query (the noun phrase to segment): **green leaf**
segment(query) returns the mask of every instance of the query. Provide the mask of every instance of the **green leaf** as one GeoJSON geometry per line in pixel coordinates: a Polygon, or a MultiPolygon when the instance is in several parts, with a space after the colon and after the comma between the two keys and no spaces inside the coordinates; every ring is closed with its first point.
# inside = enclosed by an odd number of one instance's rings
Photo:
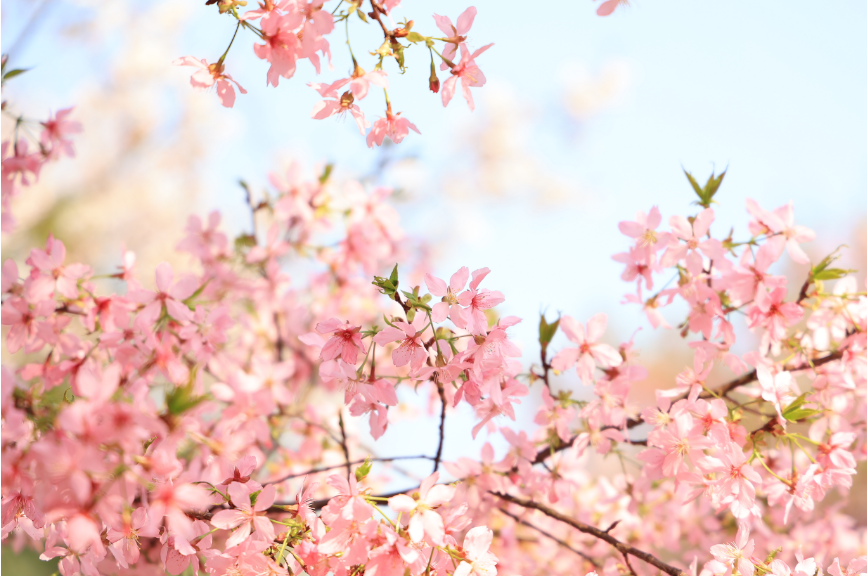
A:
{"type": "Polygon", "coordinates": [[[3,79],[4,81],[15,77],[28,71],[30,69],[13,69],[3,75],[3,79]]]}
{"type": "Polygon", "coordinates": [[[319,183],[324,184],[329,178],[333,170],[334,165],[330,163],[326,165],[323,174],[319,178],[319,183]]]}
{"type": "Polygon", "coordinates": [[[823,259],[811,269],[810,276],[811,280],[835,280],[857,271],[837,268],[828,268],[833,262],[840,258],[839,252],[846,245],[841,245],[830,254],[823,259]]]}
{"type": "Polygon", "coordinates": [[[55,386],[43,394],[40,399],[40,406],[49,407],[55,407],[60,405],[64,401],[68,401],[68,393],[71,394],[71,387],[67,386],[55,386]]]}
{"type": "Polygon", "coordinates": [[[235,245],[236,249],[241,250],[248,247],[252,247],[256,245],[256,239],[254,235],[248,234],[242,234],[235,239],[235,245]]]}
{"type": "Polygon", "coordinates": [[[687,177],[692,187],[700,200],[696,203],[705,208],[709,208],[713,202],[713,198],[720,186],[727,171],[723,171],[718,176],[712,173],[703,187],[699,185],[695,178],[689,172],[684,169],[684,173],[687,177]]]}
{"type": "Polygon", "coordinates": [[[424,42],[428,39],[426,37],[417,32],[410,32],[406,37],[407,40],[414,43],[419,42],[424,42]]]}
{"type": "Polygon", "coordinates": [[[816,273],[812,276],[814,280],[834,280],[842,278],[856,271],[855,270],[834,268],[829,268],[816,273]]]}
{"type": "Polygon", "coordinates": [[[772,551],[767,555],[765,560],[765,564],[769,564],[775,559],[776,555],[782,551],[781,547],[772,551]]]}
{"type": "Polygon", "coordinates": [[[356,467],[355,473],[356,481],[360,482],[369,474],[372,468],[372,461],[370,456],[368,456],[363,464],[357,468],[356,467]]]}
{"type": "Polygon", "coordinates": [[[559,326],[560,318],[549,324],[543,314],[540,315],[539,334],[539,341],[542,346],[547,346],[553,338],[559,326]]]}
{"type": "Polygon", "coordinates": [[[684,173],[688,179],[695,191],[699,198],[702,198],[703,192],[701,187],[695,179],[689,172],[684,169],[684,173]]]}
{"type": "Polygon", "coordinates": [[[387,278],[375,276],[372,284],[378,287],[381,293],[388,296],[393,300],[399,284],[398,275],[398,265],[396,264],[389,277],[387,278]]]}
{"type": "Polygon", "coordinates": [[[719,188],[726,173],[725,169],[718,177],[713,174],[709,177],[704,189],[706,197],[710,200],[715,195],[719,188]]]}
{"type": "Polygon", "coordinates": [[[811,417],[822,412],[822,410],[811,409],[802,407],[806,402],[807,393],[804,393],[785,408],[782,413],[783,417],[788,421],[795,422],[811,417]]]}
{"type": "Polygon", "coordinates": [[[182,386],[177,386],[166,394],[166,404],[169,413],[176,416],[188,411],[207,399],[204,395],[196,395],[193,389],[194,371],[191,374],[191,380],[189,384],[182,386]]]}

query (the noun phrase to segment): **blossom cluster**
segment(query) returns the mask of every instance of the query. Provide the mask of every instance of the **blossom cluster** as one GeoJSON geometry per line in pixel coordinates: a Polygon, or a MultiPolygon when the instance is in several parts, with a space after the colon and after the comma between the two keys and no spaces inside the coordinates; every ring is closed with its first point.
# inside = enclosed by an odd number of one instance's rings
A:
{"type": "Polygon", "coordinates": [[[325,6],[327,0],[285,0],[260,2],[260,8],[239,12],[246,2],[235,0],[211,0],[206,4],[216,4],[220,14],[231,16],[236,22],[234,34],[225,52],[216,62],[209,64],[207,60],[188,56],[176,59],[173,64],[198,68],[191,78],[193,88],[203,91],[214,87],[224,107],[233,107],[236,97],[234,84],[243,95],[247,92],[225,70],[225,60],[240,30],[250,31],[260,42],[252,46],[257,57],[268,62],[267,84],[276,87],[282,79],[293,78],[300,60],[309,60],[317,75],[321,73],[321,58],[327,58],[331,68],[331,47],[328,38],[340,21],[345,23],[347,44],[353,67],[348,76],[329,83],[309,83],[324,99],[314,106],[311,115],[315,120],[351,114],[369,147],[381,146],[386,136],[397,145],[412,131],[421,134],[417,127],[399,112],[394,112],[388,93],[388,73],[383,69],[386,59],[393,59],[401,73],[405,73],[405,51],[413,47],[428,50],[430,57],[430,74],[427,80],[430,90],[435,93],[441,91],[436,62],[441,70],[450,73],[442,86],[442,104],[447,106],[457,91],[458,82],[470,110],[474,109],[474,100],[469,88],[483,87],[487,80],[475,60],[493,44],[470,51],[467,37],[477,12],[475,7],[469,7],[458,17],[456,25],[448,16],[432,15],[443,37],[425,36],[413,30],[414,20],[405,20],[396,27],[390,27],[392,11],[400,5],[400,0],[370,1],[367,15],[364,1],[341,2],[330,12],[325,6]],[[354,16],[367,25],[378,24],[383,34],[383,43],[369,54],[376,60],[373,69],[367,72],[359,63],[349,41],[349,23],[354,16]],[[371,125],[358,103],[367,96],[372,85],[382,88],[385,99],[385,113],[371,125]]]}
{"type": "Polygon", "coordinates": [[[810,574],[825,565],[833,576],[851,576],[863,569],[864,536],[839,509],[817,506],[833,490],[845,496],[859,462],[867,458],[865,332],[867,297],[847,270],[832,267],[833,255],[813,265],[801,247],[813,233],[794,224],[791,205],[770,212],[749,201],[749,238],[713,238],[711,202],[723,177],[693,184],[701,208],[694,216],[671,216],[667,230],[656,207],[619,226],[633,246],[615,257],[636,289],[625,301],[641,303],[654,326],[668,326],[660,308],[687,310],[679,328],[694,359],[669,386],[662,382],[653,407],[630,403],[632,385],[649,377],[632,340],[614,346],[606,341],[607,317],[540,319],[538,364],[526,366],[510,329],[522,320],[496,314],[506,295],[492,287],[490,269],[462,267],[445,280],[418,265],[369,280],[373,274],[415,254],[384,189],[333,181],[330,165],[310,179],[295,165],[286,176],[271,175],[272,193],[248,196],[254,228],[229,242],[218,213],[192,218],[178,247],[194,264],[181,272],[165,262],[140,281],[132,252],[124,252],[118,270],[98,275],[86,264],[67,262],[64,242],[51,236],[22,263],[2,263],[4,345],[16,363],[2,368],[2,538],[39,546],[43,559],[58,559],[62,575],[147,574],[154,567],[216,574],[469,575],[573,573],[577,564],[612,576],[660,569],[671,574],[810,574]],[[416,487],[383,494],[383,471],[395,457],[351,458],[365,450],[346,428],[344,419],[366,417],[373,438],[384,436],[401,390],[415,390],[439,409],[440,435],[436,454],[405,457],[433,463],[434,471],[416,487]],[[479,458],[443,462],[445,419],[464,403],[477,415],[471,436],[500,436],[508,449],[501,455],[486,441],[479,458]],[[788,296],[788,278],[770,269],[786,252],[805,271],[800,289],[788,296]],[[587,456],[620,459],[622,472],[610,477],[589,475],[587,456]],[[534,431],[518,428],[516,408],[527,397],[539,401],[534,431]],[[756,341],[745,354],[732,351],[742,331],[756,341]],[[676,282],[645,298],[666,269],[676,282]],[[306,259],[306,273],[289,280],[287,264],[306,259]],[[753,556],[754,547],[783,548],[763,560],[753,556]],[[810,558],[796,557],[796,541],[811,543],[810,558]],[[548,353],[561,331],[567,344],[548,353]],[[566,375],[574,372],[582,386],[575,390],[566,375]],[[832,535],[815,543],[810,534],[832,535]],[[727,530],[735,543],[721,544],[727,530]]]}
{"type": "MultiPolygon", "coordinates": [[[[2,174],[2,194],[0,198],[2,209],[2,231],[9,234],[16,226],[16,221],[12,213],[11,201],[21,192],[22,187],[26,187],[37,181],[43,165],[59,159],[64,156],[71,157],[75,155],[70,137],[82,131],[82,124],[70,118],[73,112],[73,108],[62,109],[51,115],[44,122],[13,115],[8,109],[5,99],[2,104],[3,113],[15,117],[15,126],[12,137],[3,141],[0,145],[0,174],[2,174]]],[[[7,70],[7,59],[4,55],[1,75],[4,83],[26,71],[21,69],[7,70]]]]}

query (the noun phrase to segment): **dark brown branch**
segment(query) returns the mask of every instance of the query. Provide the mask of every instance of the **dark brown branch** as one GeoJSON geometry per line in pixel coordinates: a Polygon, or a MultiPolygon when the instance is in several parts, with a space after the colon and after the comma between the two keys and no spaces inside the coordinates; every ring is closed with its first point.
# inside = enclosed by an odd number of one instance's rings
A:
{"type": "Polygon", "coordinates": [[[338,414],[339,418],[339,427],[341,435],[341,440],[340,444],[345,458],[345,463],[347,478],[349,480],[351,473],[351,464],[348,446],[346,440],[346,436],[343,418],[342,417],[342,408],[338,414]]]}
{"type": "Polygon", "coordinates": [[[385,13],[385,9],[375,0],[371,0],[371,5],[373,10],[367,14],[379,23],[383,31],[385,38],[390,41],[394,41],[394,35],[387,27],[382,20],[381,15],[385,13]]]}
{"type": "MultiPolygon", "coordinates": [[[[380,498],[389,498],[398,495],[417,490],[420,486],[416,486],[411,488],[375,495],[380,498]]],[[[276,502],[272,507],[268,509],[268,512],[279,512],[284,511],[284,506],[293,506],[297,505],[297,502],[276,502]]],[[[310,502],[310,507],[314,510],[318,510],[326,506],[330,502],[332,498],[325,498],[323,499],[315,500],[310,502]]]]}
{"type": "Polygon", "coordinates": [[[279,316],[277,312],[273,312],[273,318],[277,335],[275,344],[276,348],[275,354],[278,362],[282,362],[283,360],[285,344],[283,339],[279,320],[279,316]]]}
{"type": "Polygon", "coordinates": [[[631,555],[651,565],[672,576],[689,576],[687,572],[683,571],[660,560],[653,555],[628,545],[618,540],[605,531],[566,516],[554,510],[536,502],[521,499],[511,495],[497,492],[490,493],[508,502],[527,508],[537,510],[550,517],[565,523],[584,533],[591,535],[608,543],[622,554],[631,555]]]}
{"type": "MultiPolygon", "coordinates": [[[[729,382],[713,391],[716,395],[720,396],[724,395],[737,388],[748,384],[758,379],[756,370],[753,370],[729,382]]],[[[828,355],[794,367],[786,368],[785,371],[790,372],[797,372],[808,369],[815,368],[842,358],[843,350],[838,350],[828,355]]],[[[709,391],[703,391],[698,397],[705,398],[714,397],[714,394],[709,391]]],[[[678,398],[676,401],[682,398],[678,398]]]]}
{"type": "Polygon", "coordinates": [[[439,382],[437,377],[436,381],[438,392],[441,402],[441,410],[439,430],[439,442],[438,447],[434,461],[434,465],[433,472],[437,472],[441,460],[444,444],[444,429],[445,423],[447,402],[444,391],[443,385],[439,382]]]}
{"type": "Polygon", "coordinates": [[[580,556],[596,568],[598,568],[598,564],[588,555],[576,549],[564,541],[544,530],[522,519],[518,516],[504,509],[498,509],[498,512],[510,517],[517,522],[534,530],[557,543],[561,546],[571,551],[580,556]]]}

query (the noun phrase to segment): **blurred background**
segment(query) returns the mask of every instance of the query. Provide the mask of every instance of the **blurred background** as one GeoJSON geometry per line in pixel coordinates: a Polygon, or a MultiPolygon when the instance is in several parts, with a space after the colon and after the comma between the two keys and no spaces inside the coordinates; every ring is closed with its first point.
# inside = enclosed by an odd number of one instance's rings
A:
{"type": "MultiPolygon", "coordinates": [[[[653,332],[639,308],[620,304],[632,287],[619,279],[622,268],[610,256],[629,247],[616,225],[657,204],[665,217],[690,213],[693,194],[683,174],[684,167],[703,182],[711,172],[729,169],[719,195],[715,231],[724,236],[730,227],[745,231],[747,197],[770,209],[794,201],[796,221],[817,231],[818,239],[804,248],[815,261],[845,243],[842,266],[867,270],[867,3],[795,4],[785,1],[706,3],[683,0],[636,0],[607,18],[598,18],[590,0],[535,3],[474,2],[479,12],[468,40],[474,49],[493,41],[496,45],[477,60],[488,82],[474,93],[477,109],[471,113],[459,94],[445,110],[428,88],[429,56],[421,47],[408,48],[406,75],[387,62],[393,107],[419,127],[399,145],[370,151],[352,122],[310,120],[310,110],[320,98],[306,83],[347,77],[352,67],[340,30],[330,35],[334,66],[317,78],[308,61],[300,62],[297,75],[276,88],[264,86],[267,66],[252,53],[253,35],[240,33],[226,61],[227,71],[250,92],[226,110],[214,94],[194,92],[188,84],[192,69],[173,67],[170,61],[185,54],[216,61],[232,37],[233,21],[202,2],[9,0],[2,3],[2,49],[12,68],[31,68],[3,88],[10,111],[38,119],[73,104],[85,131],[75,139],[77,158],[46,165],[39,182],[14,200],[19,230],[3,237],[3,258],[22,259],[52,231],[67,244],[72,256],[103,269],[117,265],[123,245],[137,253],[141,271],[167,258],[180,238],[188,214],[220,209],[229,232],[239,234],[249,222],[240,178],[262,191],[269,171],[282,172],[295,159],[312,169],[315,163],[335,162],[338,176],[394,185],[405,229],[429,244],[434,275],[446,278],[461,265],[493,269],[484,285],[507,295],[498,312],[526,319],[513,330],[529,364],[537,357],[536,332],[539,312],[570,314],[582,322],[598,311],[609,313],[608,341],[617,344],[633,335],[651,376],[633,399],[643,404],[689,362],[687,349],[675,332],[653,332]]],[[[423,417],[427,400],[402,390],[403,408],[375,450],[381,454],[412,454],[435,449],[434,421],[423,417]]],[[[391,14],[395,23],[409,17],[421,34],[438,35],[432,12],[455,18],[468,6],[466,0],[406,1],[391,14]]],[[[468,441],[474,418],[469,410],[448,422],[445,459],[478,455],[487,433],[468,441]]],[[[376,61],[364,52],[378,47],[376,28],[352,22],[352,44],[361,66],[370,71],[376,61]]],[[[375,90],[360,105],[371,122],[384,112],[381,93],[375,90]]],[[[2,569],[28,574],[4,549],[2,569]]],[[[530,423],[537,404],[528,398],[519,419],[530,423]]],[[[807,270],[784,259],[780,270],[803,275],[807,270]]],[[[556,387],[582,388],[575,377],[563,376],[556,387]]],[[[867,515],[863,501],[848,510],[865,522],[867,515]]],[[[354,425],[368,447],[367,422],[354,425]]],[[[427,464],[419,471],[407,466],[407,476],[427,475],[427,464]]],[[[4,140],[15,123],[3,115],[4,140]]]]}

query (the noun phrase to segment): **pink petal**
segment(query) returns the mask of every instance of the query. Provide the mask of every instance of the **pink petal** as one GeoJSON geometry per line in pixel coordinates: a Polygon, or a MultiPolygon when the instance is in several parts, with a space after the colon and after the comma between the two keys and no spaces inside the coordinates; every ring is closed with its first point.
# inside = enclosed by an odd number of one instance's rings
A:
{"type": "Polygon", "coordinates": [[[232,529],[244,522],[248,518],[242,511],[232,509],[230,510],[222,510],[213,515],[211,520],[211,524],[216,527],[222,529],[232,529]]]}
{"type": "Polygon", "coordinates": [[[388,503],[389,507],[396,512],[403,512],[408,513],[415,509],[417,502],[407,495],[402,494],[389,498],[388,503]]]}
{"type": "Polygon", "coordinates": [[[587,324],[587,341],[591,343],[596,342],[604,333],[607,326],[607,315],[604,313],[598,313],[589,320],[587,324]]]}
{"type": "Polygon", "coordinates": [[[442,297],[446,295],[447,289],[445,282],[441,279],[434,277],[428,273],[425,275],[424,280],[429,292],[435,296],[442,297]]]}
{"type": "Polygon", "coordinates": [[[476,8],[471,6],[464,11],[458,18],[456,27],[458,35],[463,36],[470,30],[477,12],[476,8]]]}
{"type": "Polygon", "coordinates": [[[156,284],[159,291],[163,293],[168,293],[171,287],[174,276],[171,265],[167,262],[161,262],[156,268],[156,284]]]}
{"type": "Polygon", "coordinates": [[[477,526],[470,530],[465,537],[463,547],[467,551],[469,559],[476,560],[482,557],[489,549],[492,542],[493,532],[485,526],[477,526]]]}

